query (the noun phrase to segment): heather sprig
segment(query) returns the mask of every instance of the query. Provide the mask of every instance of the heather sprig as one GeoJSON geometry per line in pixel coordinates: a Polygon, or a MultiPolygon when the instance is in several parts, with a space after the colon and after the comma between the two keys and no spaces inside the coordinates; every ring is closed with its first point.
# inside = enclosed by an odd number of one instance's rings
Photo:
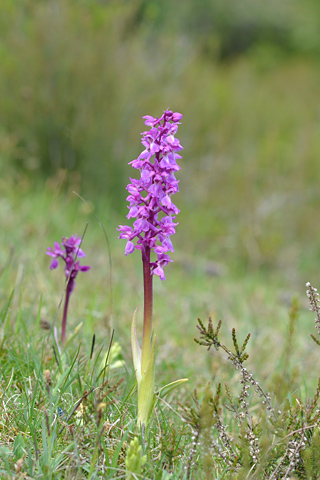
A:
{"type": "Polygon", "coordinates": [[[89,270],[91,266],[81,265],[78,259],[86,256],[80,247],[81,246],[82,238],[72,234],[71,238],[63,237],[61,244],[55,242],[54,248],[48,247],[46,254],[53,258],[50,267],[51,270],[58,268],[60,258],[64,262],[65,266],[66,286],[65,298],[62,323],[62,331],[61,336],[62,344],[65,344],[66,336],[66,329],[68,309],[70,296],[74,289],[76,284],[75,280],[79,272],[85,272],[89,270]]]}
{"type": "Polygon", "coordinates": [[[133,227],[120,224],[117,230],[121,232],[119,238],[126,239],[125,255],[131,254],[135,249],[141,251],[143,266],[144,296],[144,315],[142,349],[137,339],[135,313],[132,320],[131,339],[134,365],[138,386],[138,424],[146,429],[157,398],[163,396],[178,385],[187,380],[185,379],[173,382],[159,390],[158,395],[154,394],[155,380],[154,366],[155,358],[155,334],[152,340],[153,275],[159,276],[161,280],[165,280],[164,267],[172,261],[168,253],[174,251],[170,237],[175,233],[176,222],[174,221],[179,210],[171,200],[171,196],[179,191],[178,184],[175,174],[180,168],[176,161],[182,157],[177,153],[182,150],[179,140],[174,138],[183,115],[166,110],[161,117],[144,116],[145,124],[151,129],[142,133],[142,143],[144,150],[138,157],[130,163],[133,168],[140,171],[140,179],[130,178],[130,182],[127,188],[128,192],[129,210],[127,218],[134,218],[133,227]],[[151,258],[152,253],[157,258],[151,258]]]}
{"type": "MultiPolygon", "coordinates": [[[[275,409],[271,402],[271,396],[265,392],[250,372],[242,364],[248,357],[245,351],[249,340],[249,334],[241,347],[238,342],[236,331],[232,330],[233,351],[221,343],[219,336],[221,320],[215,329],[211,317],[207,326],[199,319],[200,339],[194,339],[197,343],[209,349],[213,346],[224,351],[234,367],[240,374],[239,379],[242,386],[240,394],[233,399],[228,384],[224,385],[228,404],[225,404],[225,418],[233,416],[238,428],[237,434],[226,429],[217,410],[206,420],[208,428],[211,424],[212,438],[209,452],[216,466],[232,478],[245,478],[249,479],[262,478],[268,479],[285,478],[295,475],[299,478],[318,478],[320,465],[318,451],[320,443],[318,432],[320,417],[319,399],[320,395],[320,378],[314,397],[303,402],[300,397],[289,398],[289,384],[287,384],[287,399],[283,406],[283,411],[275,409]],[[257,395],[267,414],[262,411],[256,415],[257,405],[251,403],[254,398],[253,390],[257,395]]],[[[208,462],[207,440],[200,428],[200,418],[188,407],[184,407],[184,418],[195,433],[197,444],[202,448],[203,466],[208,462]]],[[[319,328],[320,318],[320,310],[317,290],[307,283],[310,310],[316,313],[315,324],[319,328]]],[[[293,324],[297,319],[297,302],[294,298],[289,315],[289,331],[288,344],[285,351],[290,353],[292,346],[293,324]]],[[[191,451],[193,458],[197,451],[195,445],[191,451]]],[[[285,359],[285,368],[288,369],[288,359],[285,359]]]]}
{"type": "MultiPolygon", "coordinates": [[[[195,338],[194,341],[200,345],[208,347],[208,351],[213,345],[217,350],[220,348],[226,352],[228,356],[228,360],[230,360],[234,367],[241,372],[241,382],[243,385],[243,390],[239,398],[245,408],[245,410],[248,406],[246,399],[248,396],[248,390],[250,386],[254,386],[255,390],[259,397],[263,399],[262,403],[266,406],[268,411],[273,413],[276,416],[274,409],[272,408],[270,395],[264,391],[256,380],[254,379],[252,374],[247,371],[243,364],[248,359],[249,355],[245,351],[250,338],[250,334],[247,335],[243,343],[241,348],[239,347],[235,329],[232,329],[232,339],[235,350],[235,354],[218,340],[218,336],[221,325],[221,320],[219,320],[216,330],[213,327],[212,319],[209,315],[208,325],[207,329],[199,318],[197,327],[200,332],[200,339],[195,338]]],[[[246,411],[247,417],[250,422],[250,415],[248,411],[246,411]]]]}
{"type": "MultiPolygon", "coordinates": [[[[209,351],[212,345],[218,350],[220,348],[225,351],[228,357],[235,369],[240,371],[240,381],[242,388],[236,403],[232,399],[229,388],[226,384],[226,394],[230,404],[225,407],[233,413],[241,432],[240,438],[243,440],[243,448],[247,449],[249,456],[251,469],[253,472],[257,469],[260,462],[260,452],[261,452],[259,435],[249,407],[249,398],[252,387],[262,400],[262,404],[266,407],[267,411],[271,413],[272,421],[277,421],[277,414],[271,404],[271,396],[265,392],[249,371],[245,368],[243,364],[249,356],[245,351],[250,338],[250,334],[247,335],[241,347],[239,345],[235,329],[232,329],[232,340],[234,348],[234,352],[220,342],[219,337],[219,333],[221,326],[221,320],[219,320],[216,330],[213,326],[212,318],[210,316],[207,328],[199,318],[197,327],[200,332],[200,339],[194,339],[199,345],[207,347],[209,351]]],[[[237,453],[232,449],[228,448],[225,439],[225,429],[223,423],[218,418],[215,426],[218,433],[219,441],[213,444],[213,449],[217,450],[216,445],[223,445],[223,451],[225,462],[229,464],[229,468],[233,468],[237,462],[237,453]]]]}
{"type": "MultiPolygon", "coordinates": [[[[315,313],[316,313],[315,323],[315,327],[319,335],[320,333],[320,314],[319,295],[318,290],[312,286],[310,282],[306,282],[307,291],[307,295],[309,302],[310,306],[309,310],[315,313]]],[[[320,345],[320,341],[315,336],[311,334],[311,336],[315,342],[319,345],[320,345]]]]}

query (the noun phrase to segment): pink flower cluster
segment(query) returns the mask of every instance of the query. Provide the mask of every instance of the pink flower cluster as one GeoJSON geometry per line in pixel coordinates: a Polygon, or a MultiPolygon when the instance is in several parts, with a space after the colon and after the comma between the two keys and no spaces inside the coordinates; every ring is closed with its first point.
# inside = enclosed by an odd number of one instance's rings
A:
{"type": "Polygon", "coordinates": [[[79,272],[79,271],[86,272],[91,268],[88,266],[81,266],[77,258],[86,257],[80,246],[82,240],[81,237],[73,236],[73,234],[70,238],[64,237],[63,238],[61,245],[57,242],[55,242],[55,248],[48,247],[46,254],[54,258],[52,262],[51,261],[50,269],[54,269],[58,267],[59,259],[60,257],[65,263],[65,272],[66,278],[68,282],[68,293],[71,294],[74,288],[75,284],[75,280],[79,272]]]}
{"type": "Polygon", "coordinates": [[[130,162],[133,168],[140,170],[140,179],[130,179],[131,183],[126,187],[130,195],[126,198],[129,202],[129,211],[127,218],[136,218],[132,227],[120,225],[117,230],[121,232],[119,237],[127,240],[125,255],[132,253],[136,249],[142,250],[143,259],[147,247],[157,255],[157,259],[151,263],[151,272],[159,276],[162,280],[166,279],[162,268],[172,261],[167,252],[174,251],[170,238],[175,232],[175,226],[179,223],[174,223],[175,216],[179,213],[179,209],[172,203],[171,196],[179,190],[175,174],[180,168],[175,161],[182,158],[177,152],[183,149],[179,141],[175,136],[182,117],[181,113],[174,113],[167,109],[159,119],[148,115],[143,117],[147,126],[152,128],[142,133],[142,144],[145,148],[138,158],[130,162]],[[136,244],[132,243],[136,237],[136,244]]]}

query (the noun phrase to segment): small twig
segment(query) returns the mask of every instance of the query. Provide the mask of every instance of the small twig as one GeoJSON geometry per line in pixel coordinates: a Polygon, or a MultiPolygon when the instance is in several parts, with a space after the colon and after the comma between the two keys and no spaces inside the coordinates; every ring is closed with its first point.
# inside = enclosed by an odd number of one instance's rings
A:
{"type": "Polygon", "coordinates": [[[58,367],[60,366],[60,364],[57,353],[55,347],[54,343],[52,346],[54,354],[58,367]]]}
{"type": "MultiPolygon", "coordinates": [[[[284,440],[296,434],[301,432],[303,433],[307,430],[313,429],[318,425],[316,424],[308,426],[304,426],[288,434],[280,440],[269,447],[268,451],[265,453],[267,454],[278,444],[279,444],[284,440]]],[[[276,468],[269,479],[270,480],[276,478],[275,476],[278,472],[283,462],[287,456],[287,450],[286,452],[281,459],[276,468]]]]}
{"type": "Polygon", "coordinates": [[[49,437],[50,435],[50,431],[49,418],[47,410],[44,408],[43,407],[44,416],[45,414],[46,424],[48,435],[49,437]]]}
{"type": "Polygon", "coordinates": [[[94,387],[89,390],[89,391],[84,393],[83,395],[76,404],[69,416],[67,418],[65,423],[59,431],[58,434],[60,435],[63,431],[69,421],[82,402],[88,395],[94,391],[96,387],[94,387]]]}
{"type": "Polygon", "coordinates": [[[183,416],[176,411],[172,406],[171,408],[171,405],[165,401],[165,399],[158,396],[157,395],[157,399],[161,401],[163,403],[175,414],[180,418],[183,423],[185,421],[183,416]]]}
{"type": "Polygon", "coordinates": [[[94,333],[92,340],[91,350],[90,357],[90,361],[92,358],[94,350],[95,342],[96,337],[94,333]]]}

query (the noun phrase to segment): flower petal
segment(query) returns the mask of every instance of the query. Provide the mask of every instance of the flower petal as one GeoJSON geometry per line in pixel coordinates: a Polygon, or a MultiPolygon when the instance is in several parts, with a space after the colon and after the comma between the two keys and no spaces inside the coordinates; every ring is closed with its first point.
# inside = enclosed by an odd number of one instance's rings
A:
{"type": "Polygon", "coordinates": [[[55,258],[52,262],[50,266],[51,271],[52,270],[57,268],[58,266],[58,259],[55,258]]]}
{"type": "Polygon", "coordinates": [[[90,270],[91,267],[89,266],[80,266],[80,271],[85,272],[89,270],[90,270]]]}
{"type": "Polygon", "coordinates": [[[125,255],[127,255],[133,253],[133,252],[135,248],[134,244],[132,243],[134,242],[128,241],[126,245],[125,251],[125,255]]]}

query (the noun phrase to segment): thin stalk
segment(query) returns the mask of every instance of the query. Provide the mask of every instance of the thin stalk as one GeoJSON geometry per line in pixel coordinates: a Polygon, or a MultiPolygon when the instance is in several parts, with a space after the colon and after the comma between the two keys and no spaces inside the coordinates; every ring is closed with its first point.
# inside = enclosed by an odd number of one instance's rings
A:
{"type": "Polygon", "coordinates": [[[145,246],[145,251],[142,255],[143,267],[144,295],[144,315],[143,332],[142,349],[141,368],[142,374],[145,370],[150,354],[151,343],[152,325],[153,294],[153,287],[152,283],[153,275],[151,274],[150,261],[150,248],[145,246]]]}
{"type": "Polygon", "coordinates": [[[69,280],[67,286],[65,300],[63,313],[62,326],[62,331],[61,336],[62,344],[65,345],[66,337],[66,331],[67,317],[69,301],[71,292],[70,293],[69,280]]]}

